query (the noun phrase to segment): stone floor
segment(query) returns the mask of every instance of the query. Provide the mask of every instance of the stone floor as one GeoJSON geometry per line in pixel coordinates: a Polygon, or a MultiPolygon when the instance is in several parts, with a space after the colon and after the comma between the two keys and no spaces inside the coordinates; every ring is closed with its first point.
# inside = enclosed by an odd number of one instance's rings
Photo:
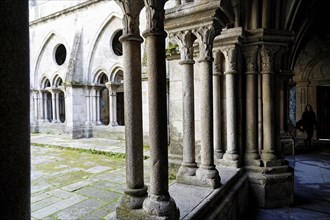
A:
{"type": "MultiPolygon", "coordinates": [[[[124,142],[98,138],[91,139],[70,140],[60,136],[45,134],[33,134],[31,138],[32,172],[31,203],[32,219],[108,219],[110,213],[115,210],[115,206],[122,192],[125,181],[125,161],[122,157],[124,150],[124,142]],[[113,152],[112,158],[103,154],[107,152],[113,152]]],[[[272,210],[260,209],[256,212],[254,219],[266,220],[299,219],[321,219],[325,220],[330,218],[330,143],[325,147],[317,147],[309,151],[297,150],[296,155],[286,157],[295,169],[295,202],[292,207],[272,210]]],[[[149,161],[145,159],[145,183],[149,184],[149,161]]],[[[149,155],[149,150],[145,147],[144,155],[149,155]]]]}

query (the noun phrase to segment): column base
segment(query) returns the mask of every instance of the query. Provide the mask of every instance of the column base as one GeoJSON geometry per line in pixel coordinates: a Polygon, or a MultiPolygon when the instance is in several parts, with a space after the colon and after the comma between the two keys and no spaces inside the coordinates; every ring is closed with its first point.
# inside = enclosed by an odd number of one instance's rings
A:
{"type": "Polygon", "coordinates": [[[197,168],[198,168],[196,163],[182,163],[178,171],[178,174],[177,175],[194,176],[196,173],[197,168]]]}
{"type": "Polygon", "coordinates": [[[237,168],[240,167],[239,160],[239,155],[235,152],[227,152],[223,155],[223,159],[217,160],[217,163],[222,166],[229,167],[237,168]]]}
{"type": "Polygon", "coordinates": [[[277,157],[273,151],[267,151],[263,150],[261,156],[261,160],[262,160],[265,167],[274,166],[278,166],[282,165],[282,160],[277,159],[277,157]]]}
{"type": "Polygon", "coordinates": [[[144,185],[144,187],[140,189],[126,189],[124,190],[124,194],[122,195],[118,205],[118,208],[121,208],[126,210],[129,209],[141,209],[143,205],[144,200],[147,198],[147,186],[144,185]]]}
{"type": "Polygon", "coordinates": [[[215,151],[214,154],[215,159],[222,159],[224,154],[222,151],[215,151]]]}
{"type": "Polygon", "coordinates": [[[179,219],[180,215],[179,209],[178,209],[174,200],[169,195],[167,196],[163,196],[151,195],[149,194],[147,198],[145,200],[143,204],[143,208],[146,214],[150,216],[148,219],[179,219]]]}
{"type": "Polygon", "coordinates": [[[240,166],[239,161],[237,160],[230,160],[223,158],[224,159],[220,159],[216,160],[217,165],[226,167],[235,168],[239,168],[240,166]]]}
{"type": "Polygon", "coordinates": [[[208,166],[200,165],[200,166],[196,171],[196,175],[198,179],[194,185],[211,188],[215,189],[220,187],[221,185],[221,181],[218,170],[214,167],[216,166],[208,166]]]}
{"type": "Polygon", "coordinates": [[[261,161],[262,162],[259,155],[255,152],[245,152],[244,163],[244,164],[250,166],[248,165],[256,166],[260,166],[262,165],[261,161]]]}
{"type": "Polygon", "coordinates": [[[257,201],[259,207],[264,208],[276,208],[281,207],[288,206],[293,203],[294,187],[294,182],[293,171],[287,166],[278,166],[280,167],[264,168],[258,168],[254,167],[253,169],[246,167],[247,171],[247,175],[249,180],[252,191],[257,201]]]}

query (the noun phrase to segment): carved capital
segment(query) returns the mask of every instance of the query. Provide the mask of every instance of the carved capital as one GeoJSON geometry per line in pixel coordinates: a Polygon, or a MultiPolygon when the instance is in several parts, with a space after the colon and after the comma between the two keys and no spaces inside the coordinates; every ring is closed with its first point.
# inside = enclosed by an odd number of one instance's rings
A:
{"type": "Polygon", "coordinates": [[[200,27],[194,30],[194,33],[198,40],[199,45],[200,61],[213,61],[212,55],[213,43],[215,36],[219,34],[219,30],[216,29],[212,26],[208,27],[200,27]]]}
{"type": "Polygon", "coordinates": [[[213,56],[214,60],[213,65],[213,75],[221,75],[222,73],[222,60],[223,56],[221,56],[221,52],[219,51],[215,51],[217,52],[213,52],[213,56]]]}
{"type": "Polygon", "coordinates": [[[246,69],[246,73],[256,73],[257,71],[257,60],[258,50],[259,50],[258,46],[249,46],[251,47],[246,47],[242,50],[245,61],[246,69]]]}
{"type": "Polygon", "coordinates": [[[193,44],[196,39],[196,36],[190,31],[181,31],[170,35],[170,37],[174,39],[178,44],[180,49],[180,53],[181,59],[182,61],[193,60],[193,52],[194,52],[193,48],[193,44]]]}
{"type": "Polygon", "coordinates": [[[165,13],[164,6],[167,0],[144,0],[146,8],[146,17],[147,21],[146,30],[143,34],[145,38],[149,35],[160,35],[166,37],[167,35],[165,31],[164,30],[164,25],[165,13]]]}
{"type": "Polygon", "coordinates": [[[261,60],[261,71],[270,73],[274,72],[275,67],[276,55],[280,48],[279,46],[269,46],[263,45],[260,50],[261,60]]]}
{"type": "Polygon", "coordinates": [[[144,4],[143,0],[116,0],[117,4],[118,3],[122,10],[124,15],[122,20],[123,24],[123,39],[128,36],[140,36],[139,25],[139,16],[141,11],[144,6],[144,4]]]}
{"type": "Polygon", "coordinates": [[[232,47],[226,47],[221,49],[222,53],[223,53],[226,61],[225,64],[225,74],[232,73],[236,73],[237,71],[237,61],[239,49],[235,46],[230,46],[232,47]]]}

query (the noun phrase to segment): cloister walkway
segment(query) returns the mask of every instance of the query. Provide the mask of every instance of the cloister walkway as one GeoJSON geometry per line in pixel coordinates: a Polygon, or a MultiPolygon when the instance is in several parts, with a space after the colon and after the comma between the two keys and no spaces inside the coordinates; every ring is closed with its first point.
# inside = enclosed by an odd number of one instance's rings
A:
{"type": "MultiPolygon", "coordinates": [[[[125,161],[122,157],[124,151],[124,141],[111,140],[98,138],[71,140],[58,135],[44,134],[31,134],[32,173],[31,200],[32,219],[107,219],[114,210],[123,190],[125,182],[125,161]]],[[[330,218],[330,144],[317,146],[310,150],[298,149],[295,156],[287,156],[291,166],[295,168],[295,201],[292,207],[268,210],[261,209],[257,211],[255,219],[265,220],[290,219],[304,220],[311,219],[319,219],[326,220],[330,218]]],[[[144,162],[145,170],[145,183],[149,185],[149,162],[147,158],[144,162]]],[[[149,148],[144,149],[145,156],[149,156],[149,148]]]]}

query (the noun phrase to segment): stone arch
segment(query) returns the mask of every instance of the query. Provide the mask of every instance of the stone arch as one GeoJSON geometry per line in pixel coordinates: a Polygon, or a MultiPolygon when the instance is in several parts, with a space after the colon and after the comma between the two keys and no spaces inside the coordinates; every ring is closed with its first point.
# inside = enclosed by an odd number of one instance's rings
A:
{"type": "Polygon", "coordinates": [[[44,89],[48,87],[51,87],[51,84],[49,79],[45,76],[43,76],[40,83],[40,88],[44,89]]]}
{"type": "MultiPolygon", "coordinates": [[[[313,71],[319,64],[325,61],[325,60],[330,58],[330,51],[326,51],[324,52],[319,54],[311,59],[305,66],[304,70],[301,74],[301,79],[304,80],[311,80],[313,77],[314,72],[313,71]]],[[[322,75],[322,70],[320,70],[321,72],[322,75]]]]}
{"type": "MultiPolygon", "coordinates": [[[[109,79],[108,75],[104,69],[100,69],[94,74],[93,74],[94,76],[92,82],[94,84],[102,84],[101,81],[102,77],[105,75],[107,79],[107,83],[109,80],[109,79]]],[[[105,84],[104,82],[103,84],[105,84]]]]}
{"type": "Polygon", "coordinates": [[[123,82],[117,80],[121,79],[119,78],[123,79],[123,72],[122,68],[118,65],[115,65],[110,72],[111,72],[110,77],[110,81],[113,82],[121,83],[123,82]]]}
{"type": "MultiPolygon", "coordinates": [[[[50,42],[56,37],[58,38],[62,45],[63,44],[68,51],[68,47],[69,48],[67,43],[63,37],[62,37],[54,31],[51,31],[45,38],[41,45],[41,48],[38,50],[37,57],[35,64],[34,73],[34,85],[36,85],[38,84],[38,80],[40,65],[42,58],[44,55],[46,49],[50,42]]],[[[54,51],[53,52],[54,54],[54,51]]]]}
{"type": "Polygon", "coordinates": [[[53,77],[52,85],[55,87],[58,87],[62,85],[63,81],[61,77],[57,74],[53,77]]]}
{"type": "Polygon", "coordinates": [[[121,21],[121,15],[117,13],[114,12],[110,14],[100,26],[100,27],[95,35],[91,45],[92,45],[87,59],[86,66],[87,73],[85,73],[85,79],[89,82],[94,82],[94,80],[92,80],[92,66],[93,58],[95,54],[95,50],[97,47],[101,37],[104,32],[108,26],[112,21],[116,19],[120,19],[121,21]]]}

